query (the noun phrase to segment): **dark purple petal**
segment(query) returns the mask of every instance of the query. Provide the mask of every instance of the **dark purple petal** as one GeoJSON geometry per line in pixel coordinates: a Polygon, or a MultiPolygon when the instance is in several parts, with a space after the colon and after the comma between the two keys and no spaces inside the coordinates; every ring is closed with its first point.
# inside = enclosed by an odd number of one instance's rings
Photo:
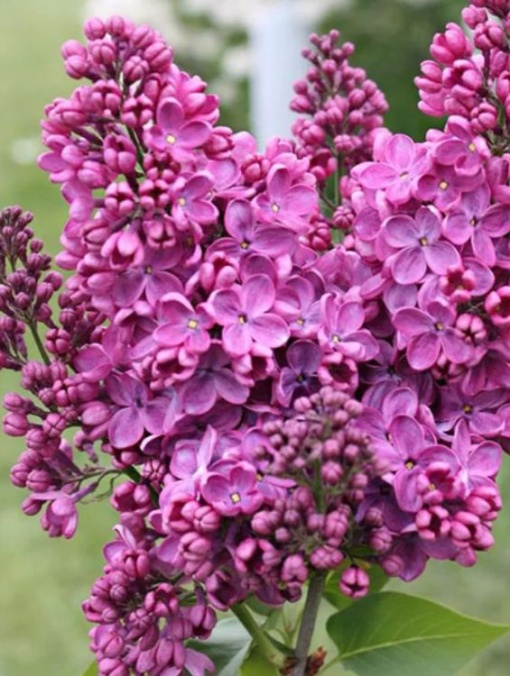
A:
{"type": "Polygon", "coordinates": [[[136,410],[128,408],[124,408],[117,411],[112,417],[109,424],[108,433],[109,439],[112,445],[116,448],[123,449],[137,444],[142,439],[144,432],[144,426],[136,410]]]}
{"type": "Polygon", "coordinates": [[[218,394],[225,400],[233,404],[241,404],[247,401],[250,391],[248,387],[238,382],[233,373],[225,368],[215,373],[215,382],[218,394]]]}
{"type": "Polygon", "coordinates": [[[286,355],[289,366],[297,373],[302,373],[315,374],[319,368],[322,358],[322,351],[315,342],[303,340],[298,340],[289,347],[286,355]]]}
{"type": "Polygon", "coordinates": [[[472,415],[470,423],[470,428],[473,433],[485,437],[493,437],[499,434],[504,427],[504,422],[500,415],[482,411],[478,411],[472,415]]]}
{"type": "Polygon", "coordinates": [[[217,399],[217,393],[214,376],[209,373],[196,373],[191,379],[185,382],[181,390],[181,396],[185,412],[191,415],[201,415],[212,409],[217,399]]]}

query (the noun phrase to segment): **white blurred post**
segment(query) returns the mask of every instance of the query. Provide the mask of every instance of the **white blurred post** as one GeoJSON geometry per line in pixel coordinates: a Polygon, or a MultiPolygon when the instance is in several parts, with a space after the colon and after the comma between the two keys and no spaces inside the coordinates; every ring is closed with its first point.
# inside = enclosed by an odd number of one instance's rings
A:
{"type": "Polygon", "coordinates": [[[290,111],[289,104],[293,94],[293,83],[304,76],[306,64],[300,53],[302,48],[306,45],[309,31],[296,10],[296,3],[291,0],[278,0],[274,5],[260,9],[249,31],[253,63],[250,84],[250,112],[252,129],[260,147],[264,146],[269,137],[276,135],[288,137],[295,114],[290,111]]]}

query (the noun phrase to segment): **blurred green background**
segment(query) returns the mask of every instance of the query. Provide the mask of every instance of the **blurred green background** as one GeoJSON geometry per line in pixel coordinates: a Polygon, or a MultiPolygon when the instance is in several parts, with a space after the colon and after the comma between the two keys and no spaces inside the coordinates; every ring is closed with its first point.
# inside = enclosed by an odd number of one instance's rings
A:
{"type": "MultiPolygon", "coordinates": [[[[23,517],[19,507],[24,495],[9,484],[8,473],[22,447],[11,439],[4,439],[0,456],[0,535],[1,539],[0,612],[0,676],[78,676],[91,660],[87,646],[87,624],[82,618],[80,604],[102,568],[101,546],[110,538],[115,516],[105,503],[82,508],[80,528],[73,541],[51,540],[41,531],[36,518],[23,517]]],[[[0,205],[19,203],[36,214],[35,228],[54,254],[58,249],[58,236],[65,222],[67,210],[58,190],[35,165],[35,158],[40,151],[38,127],[44,105],[57,96],[68,96],[74,84],[64,76],[59,55],[60,44],[69,37],[79,38],[86,3],[77,1],[0,0],[0,63],[2,67],[3,92],[0,101],[0,205]]],[[[462,3],[457,1],[359,0],[346,10],[332,13],[323,20],[321,28],[339,27],[344,38],[355,42],[358,50],[352,62],[366,68],[371,78],[377,81],[386,94],[392,109],[386,120],[391,129],[403,131],[421,139],[433,121],[416,112],[417,94],[412,83],[433,33],[441,29],[447,21],[457,20],[462,3]]],[[[423,578],[409,586],[394,581],[391,587],[440,600],[465,613],[491,620],[510,623],[509,593],[510,547],[510,512],[504,512],[495,529],[497,546],[469,571],[449,563],[431,564],[423,578]]],[[[510,639],[501,641],[463,672],[467,676],[503,676],[509,673],[510,639]]],[[[247,83],[241,79],[224,110],[224,122],[238,129],[247,127],[247,83]]],[[[200,58],[200,42],[195,53],[176,54],[177,63],[221,84],[222,73],[215,60],[200,58]]],[[[241,27],[216,36],[227,45],[241,45],[245,37],[241,27]]],[[[17,387],[16,378],[5,372],[0,375],[1,394],[17,387]]],[[[205,17],[184,20],[190,31],[214,25],[205,17]]],[[[509,469],[503,473],[502,491],[504,502],[510,495],[509,469]]],[[[110,2],[113,12],[121,13],[124,3],[132,9],[135,2],[110,2]]]]}

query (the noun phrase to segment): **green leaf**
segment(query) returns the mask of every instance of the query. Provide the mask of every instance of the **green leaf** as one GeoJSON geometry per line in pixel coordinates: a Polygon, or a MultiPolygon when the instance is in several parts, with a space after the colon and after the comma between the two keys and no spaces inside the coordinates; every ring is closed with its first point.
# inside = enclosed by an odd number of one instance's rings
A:
{"type": "MultiPolygon", "coordinates": [[[[352,604],[353,601],[341,593],[339,587],[339,581],[342,573],[346,566],[344,565],[334,571],[328,578],[324,591],[324,597],[334,606],[339,610],[343,610],[352,604]]],[[[365,569],[370,577],[370,581],[369,594],[371,595],[381,590],[389,580],[389,578],[378,565],[371,565],[365,569]]]]}
{"type": "Polygon", "coordinates": [[[215,676],[238,676],[242,665],[249,651],[251,642],[251,636],[236,618],[227,618],[219,621],[207,641],[189,640],[187,646],[207,655],[214,663],[216,668],[215,676]]]}
{"type": "Polygon", "coordinates": [[[254,647],[248,658],[243,664],[239,673],[242,676],[279,676],[280,672],[277,668],[269,663],[262,653],[258,651],[256,647],[254,647]]]}
{"type": "Polygon", "coordinates": [[[98,671],[97,663],[95,660],[94,662],[90,664],[88,668],[85,671],[82,676],[98,676],[99,672],[98,671]]]}
{"type": "Polygon", "coordinates": [[[510,631],[510,626],[491,624],[461,615],[446,607],[424,599],[394,592],[382,592],[361,599],[330,618],[327,623],[327,631],[338,647],[341,662],[360,676],[408,676],[451,676],[490,643],[510,631]]]}

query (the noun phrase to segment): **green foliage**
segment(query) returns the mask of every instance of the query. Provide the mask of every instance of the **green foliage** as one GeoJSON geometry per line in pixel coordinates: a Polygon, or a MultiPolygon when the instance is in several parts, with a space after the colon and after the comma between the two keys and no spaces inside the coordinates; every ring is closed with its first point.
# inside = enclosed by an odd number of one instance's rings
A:
{"type": "Polygon", "coordinates": [[[261,652],[254,648],[250,653],[248,660],[243,664],[239,673],[239,676],[279,676],[280,672],[275,666],[269,664],[261,652]]]}
{"type": "Polygon", "coordinates": [[[217,676],[238,676],[241,666],[245,660],[249,651],[251,642],[251,636],[236,618],[228,618],[219,621],[208,640],[204,641],[198,641],[192,640],[187,643],[188,647],[192,648],[205,654],[214,662],[217,676]]]}
{"type": "Polygon", "coordinates": [[[383,592],[366,597],[331,617],[327,623],[327,631],[339,649],[339,658],[345,666],[361,676],[401,676],[409,674],[416,676],[451,676],[490,643],[510,631],[510,626],[490,624],[461,615],[443,606],[421,598],[393,592],[383,592]]]}
{"type": "Polygon", "coordinates": [[[96,661],[92,662],[94,663],[91,663],[84,673],[83,672],[82,676],[98,676],[99,673],[96,661]]]}

